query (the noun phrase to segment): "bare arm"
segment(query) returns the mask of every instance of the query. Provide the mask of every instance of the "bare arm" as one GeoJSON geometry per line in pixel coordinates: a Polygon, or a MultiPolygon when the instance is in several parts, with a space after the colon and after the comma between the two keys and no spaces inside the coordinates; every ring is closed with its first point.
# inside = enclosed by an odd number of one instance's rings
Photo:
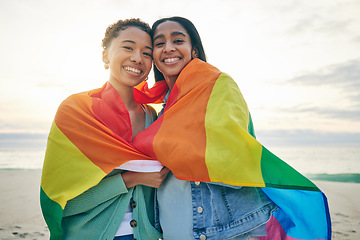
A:
{"type": "Polygon", "coordinates": [[[160,187],[163,182],[166,178],[170,170],[165,167],[159,172],[145,172],[147,173],[139,172],[133,172],[129,171],[122,174],[122,177],[125,184],[128,189],[137,185],[143,185],[151,187],[156,188],[160,187]]]}

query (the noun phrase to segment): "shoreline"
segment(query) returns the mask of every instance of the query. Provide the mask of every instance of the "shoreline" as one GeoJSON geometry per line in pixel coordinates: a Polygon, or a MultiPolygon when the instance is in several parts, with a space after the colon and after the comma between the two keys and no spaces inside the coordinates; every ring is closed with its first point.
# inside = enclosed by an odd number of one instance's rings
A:
{"type": "MultiPolygon", "coordinates": [[[[41,212],[39,198],[41,174],[41,170],[12,170],[0,170],[0,188],[1,192],[0,201],[0,239],[4,240],[17,239],[35,239],[42,240],[49,239],[49,233],[41,212]]],[[[360,239],[360,207],[358,203],[360,199],[360,183],[324,181],[312,181],[327,195],[332,222],[332,239],[360,239]]]]}

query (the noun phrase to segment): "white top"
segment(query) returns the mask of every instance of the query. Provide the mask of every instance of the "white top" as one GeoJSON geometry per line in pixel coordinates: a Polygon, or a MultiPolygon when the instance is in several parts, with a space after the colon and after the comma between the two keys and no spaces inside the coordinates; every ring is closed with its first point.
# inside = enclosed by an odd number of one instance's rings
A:
{"type": "MultiPolygon", "coordinates": [[[[141,172],[157,172],[161,170],[162,166],[158,161],[153,161],[147,162],[150,160],[135,160],[116,168],[119,169],[128,170],[132,171],[141,172]],[[161,169],[159,165],[159,163],[161,165],[161,169]]],[[[130,223],[133,218],[133,211],[130,205],[131,204],[129,204],[125,214],[121,223],[115,235],[116,236],[122,236],[129,235],[133,234],[133,229],[130,224],[130,223]]],[[[145,106],[141,105],[145,113],[145,128],[146,128],[156,119],[153,119],[151,111],[147,112],[145,106]]]]}
{"type": "Polygon", "coordinates": [[[133,216],[132,209],[129,204],[123,219],[115,235],[116,236],[121,236],[133,234],[133,229],[130,225],[130,221],[132,220],[133,216]]]}

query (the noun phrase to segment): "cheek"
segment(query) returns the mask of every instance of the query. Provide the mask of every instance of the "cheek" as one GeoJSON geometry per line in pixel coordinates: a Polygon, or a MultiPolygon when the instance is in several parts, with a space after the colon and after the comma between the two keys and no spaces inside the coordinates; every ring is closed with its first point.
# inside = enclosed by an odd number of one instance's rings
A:
{"type": "Polygon", "coordinates": [[[158,63],[160,60],[161,51],[159,50],[154,50],[153,53],[153,61],[156,63],[158,63]]]}
{"type": "Polygon", "coordinates": [[[185,67],[190,61],[191,63],[192,58],[191,54],[187,54],[183,56],[183,60],[184,66],[182,67],[185,67]]]}
{"type": "Polygon", "coordinates": [[[184,56],[187,60],[191,60],[192,58],[192,53],[191,46],[189,46],[185,48],[184,51],[184,56]]]}
{"type": "Polygon", "coordinates": [[[149,73],[152,67],[153,60],[150,58],[148,59],[147,59],[144,61],[145,63],[146,68],[147,72],[148,73],[149,73]]]}

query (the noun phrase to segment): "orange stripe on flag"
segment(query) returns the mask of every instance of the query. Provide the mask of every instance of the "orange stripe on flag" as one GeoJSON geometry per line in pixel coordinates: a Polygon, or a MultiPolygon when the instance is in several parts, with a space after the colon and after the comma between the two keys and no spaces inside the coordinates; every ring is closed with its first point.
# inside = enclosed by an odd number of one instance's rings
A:
{"type": "Polygon", "coordinates": [[[202,181],[210,181],[209,176],[205,161],[206,141],[205,118],[207,106],[212,88],[221,72],[215,68],[210,71],[194,67],[195,71],[190,71],[182,72],[170,94],[163,118],[163,123],[160,128],[154,139],[154,150],[156,155],[159,160],[166,159],[166,164],[173,172],[176,177],[183,180],[190,180],[189,176],[197,176],[197,180],[202,181]],[[187,81],[186,84],[180,84],[184,81],[187,81]],[[209,77],[214,80],[209,82],[209,77]],[[185,164],[190,160],[191,164],[185,164]],[[191,138],[193,141],[186,141],[191,138]],[[182,89],[177,87],[182,85],[182,89]],[[204,75],[208,77],[199,77],[204,75]],[[186,109],[185,112],[180,110],[186,109]],[[171,138],[171,141],[166,140],[171,138]],[[176,102],[176,105],[172,105],[176,102]]]}
{"type": "Polygon", "coordinates": [[[137,151],[127,142],[115,134],[95,117],[92,109],[92,99],[87,92],[71,96],[62,103],[57,114],[56,113],[55,121],[62,133],[67,136],[68,139],[96,165],[102,169],[106,173],[110,172],[117,166],[119,166],[125,162],[130,160],[143,159],[141,160],[152,159],[137,151]]]}

